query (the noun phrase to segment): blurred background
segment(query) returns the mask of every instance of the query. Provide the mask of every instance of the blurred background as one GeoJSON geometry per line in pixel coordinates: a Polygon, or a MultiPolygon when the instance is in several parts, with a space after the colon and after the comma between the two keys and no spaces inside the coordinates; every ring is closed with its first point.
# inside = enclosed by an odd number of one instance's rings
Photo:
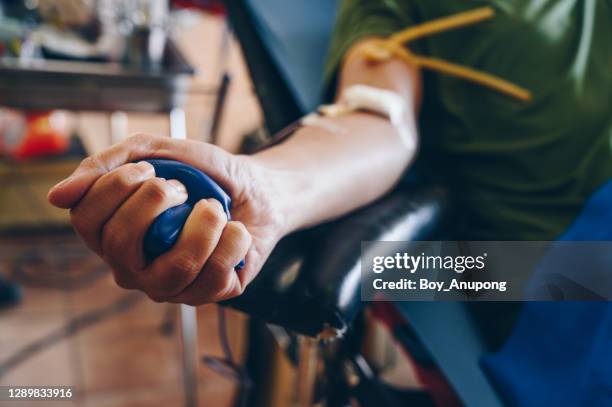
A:
{"type": "MultiPolygon", "coordinates": [[[[149,301],[142,295],[117,288],[104,264],[86,250],[70,229],[67,212],[54,209],[46,203],[46,190],[73,170],[80,160],[136,132],[181,136],[213,142],[230,151],[238,151],[246,134],[256,133],[262,118],[239,50],[226,25],[222,6],[211,0],[0,0],[0,385],[75,385],[77,398],[63,405],[108,406],[171,406],[184,404],[182,351],[176,307],[149,301]]],[[[233,405],[235,383],[202,363],[198,365],[197,391],[201,405],[233,405]]],[[[215,305],[198,308],[198,348],[201,355],[221,356],[215,305]]],[[[235,354],[240,359],[245,339],[244,317],[228,310],[228,335],[235,354]]]]}

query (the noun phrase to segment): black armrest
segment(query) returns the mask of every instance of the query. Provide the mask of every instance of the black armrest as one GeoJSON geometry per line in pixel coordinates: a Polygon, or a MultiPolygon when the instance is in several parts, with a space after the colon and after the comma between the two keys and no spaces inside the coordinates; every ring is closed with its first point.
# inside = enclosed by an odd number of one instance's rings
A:
{"type": "Polygon", "coordinates": [[[292,235],[280,241],[261,272],[242,296],[226,303],[253,316],[302,334],[328,337],[341,335],[351,323],[363,305],[360,298],[360,258],[362,241],[385,240],[424,240],[435,239],[444,224],[448,207],[445,190],[438,188],[412,187],[394,191],[371,205],[328,224],[292,235]]]}

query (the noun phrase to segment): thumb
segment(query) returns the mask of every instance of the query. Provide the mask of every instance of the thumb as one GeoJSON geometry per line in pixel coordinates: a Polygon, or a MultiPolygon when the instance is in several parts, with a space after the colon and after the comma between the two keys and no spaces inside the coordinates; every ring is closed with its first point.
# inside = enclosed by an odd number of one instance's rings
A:
{"type": "Polygon", "coordinates": [[[49,190],[47,197],[48,201],[53,205],[65,209],[72,208],[86,193],[89,189],[101,176],[126,163],[149,156],[155,149],[158,138],[141,135],[137,135],[129,138],[122,142],[114,145],[107,149],[82,161],[72,175],[60,182],[49,190]]]}
{"type": "Polygon", "coordinates": [[[71,208],[84,196],[92,185],[104,174],[126,163],[154,157],[178,160],[201,169],[218,182],[232,195],[234,195],[230,166],[230,154],[217,147],[193,140],[174,140],[167,137],[149,136],[140,134],[129,138],[120,143],[114,145],[106,150],[83,161],[71,176],[54,186],[48,193],[48,201],[55,206],[66,209],[71,208]]]}
{"type": "Polygon", "coordinates": [[[94,168],[90,161],[93,159],[90,157],[83,161],[75,171],[67,178],[63,180],[50,189],[47,195],[48,201],[53,205],[60,208],[68,209],[74,206],[85,194],[98,178],[107,172],[99,168],[94,168]]]}

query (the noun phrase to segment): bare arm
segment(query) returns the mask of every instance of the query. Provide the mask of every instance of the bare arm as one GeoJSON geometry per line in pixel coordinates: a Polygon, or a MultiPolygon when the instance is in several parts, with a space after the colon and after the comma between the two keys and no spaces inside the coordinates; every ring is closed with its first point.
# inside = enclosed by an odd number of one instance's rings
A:
{"type": "MultiPolygon", "coordinates": [[[[385,194],[398,180],[417,152],[403,144],[395,127],[385,118],[366,113],[354,113],[331,119],[343,132],[337,133],[326,131],[319,126],[302,128],[286,142],[257,154],[252,158],[266,167],[287,170],[287,178],[280,178],[278,188],[286,191],[285,210],[293,214],[287,216],[291,229],[310,226],[343,214],[368,203],[385,194]]],[[[405,119],[411,137],[417,139],[415,118],[420,104],[421,85],[419,71],[398,60],[376,65],[369,63],[360,55],[359,48],[366,44],[367,40],[353,47],[346,56],[339,78],[338,95],[347,87],[354,84],[364,84],[394,91],[404,97],[409,107],[405,119]]]]}
{"type": "MultiPolygon", "coordinates": [[[[207,143],[141,135],[133,137],[83,161],[72,176],[49,191],[49,201],[56,206],[71,209],[71,222],[86,244],[110,265],[118,286],[142,290],[155,300],[195,305],[218,301],[239,295],[257,274],[279,239],[292,231],[320,223],[364,205],[383,195],[393,187],[417,153],[401,140],[398,129],[386,119],[369,113],[354,113],[332,119],[341,132],[330,132],[318,126],[304,127],[283,143],[253,156],[233,155],[207,143]],[[203,200],[197,203],[188,218],[177,242],[173,248],[153,261],[146,260],[142,248],[142,240],[148,228],[157,216],[167,209],[185,202],[187,195],[179,181],[156,178],[152,165],[138,160],[152,157],[175,159],[200,168],[223,186],[232,198],[232,221],[228,222],[220,204],[213,200],[203,200]],[[246,267],[239,271],[234,270],[234,265],[245,257],[246,267]]],[[[339,91],[353,84],[365,84],[394,91],[403,96],[409,106],[404,121],[409,137],[417,138],[415,118],[420,100],[420,77],[416,70],[396,60],[370,66],[359,55],[356,45],[348,54],[340,75],[339,91]]]]}

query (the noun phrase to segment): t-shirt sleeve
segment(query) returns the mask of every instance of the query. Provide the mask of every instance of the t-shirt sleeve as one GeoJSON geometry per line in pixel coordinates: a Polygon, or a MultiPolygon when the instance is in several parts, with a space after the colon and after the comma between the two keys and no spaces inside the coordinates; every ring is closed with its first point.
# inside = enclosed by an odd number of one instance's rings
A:
{"type": "Polygon", "coordinates": [[[413,24],[415,20],[412,12],[408,10],[410,1],[396,0],[343,0],[340,5],[324,73],[325,94],[327,99],[331,99],[335,91],[335,85],[337,73],[344,55],[354,43],[363,38],[370,37],[384,37],[413,24]]]}

